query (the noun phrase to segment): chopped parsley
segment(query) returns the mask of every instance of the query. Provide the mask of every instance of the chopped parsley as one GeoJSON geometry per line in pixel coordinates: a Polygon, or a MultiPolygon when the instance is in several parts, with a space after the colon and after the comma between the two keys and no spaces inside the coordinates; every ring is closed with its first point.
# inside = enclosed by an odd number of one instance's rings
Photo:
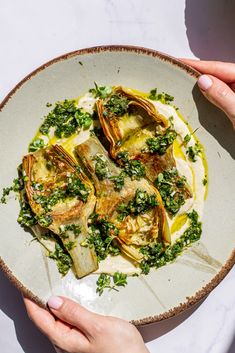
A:
{"type": "Polygon", "coordinates": [[[168,128],[164,134],[160,134],[155,137],[146,139],[146,143],[148,147],[146,151],[152,153],[158,153],[161,155],[163,155],[166,151],[169,146],[172,145],[177,136],[177,135],[176,131],[171,128],[168,128]]]}
{"type": "Polygon", "coordinates": [[[75,224],[66,224],[68,225],[64,225],[60,226],[60,234],[61,238],[66,239],[70,236],[69,235],[68,232],[72,232],[74,235],[76,239],[81,232],[81,229],[79,225],[75,224]]]}
{"type": "Polygon", "coordinates": [[[19,178],[15,178],[13,181],[12,185],[9,187],[7,187],[3,188],[2,193],[2,195],[0,201],[2,204],[6,204],[8,200],[8,196],[10,195],[11,191],[16,192],[16,193],[23,189],[23,179],[19,178]]]}
{"type": "Polygon", "coordinates": [[[61,200],[65,197],[65,191],[59,188],[55,188],[50,195],[43,195],[36,193],[33,194],[33,199],[36,203],[41,205],[41,206],[45,211],[46,212],[50,211],[52,208],[54,206],[61,200]]]}
{"type": "Polygon", "coordinates": [[[186,147],[188,143],[191,139],[192,135],[200,128],[196,128],[192,133],[188,134],[186,134],[183,140],[182,146],[183,145],[186,147]]]}
{"type": "Polygon", "coordinates": [[[185,198],[184,189],[186,185],[186,178],[183,176],[179,176],[177,169],[175,167],[171,169],[158,174],[156,181],[155,179],[155,184],[160,193],[165,207],[169,214],[174,215],[178,212],[180,208],[185,202],[185,198]]]}
{"type": "Polygon", "coordinates": [[[57,242],[55,245],[55,251],[52,253],[50,253],[49,257],[55,260],[59,271],[64,277],[72,266],[72,260],[69,254],[66,252],[65,251],[61,245],[57,242]]]}
{"type": "Polygon", "coordinates": [[[208,181],[206,176],[202,181],[202,183],[204,186],[207,185],[208,181]]]}
{"type": "Polygon", "coordinates": [[[126,174],[127,175],[133,179],[135,179],[139,180],[139,179],[144,177],[145,175],[145,168],[143,164],[139,160],[129,159],[129,155],[128,151],[122,151],[117,154],[117,159],[124,169],[124,171],[126,174]]]}
{"type": "Polygon", "coordinates": [[[203,150],[201,145],[197,142],[194,146],[189,146],[187,150],[186,151],[187,154],[190,161],[195,162],[197,161],[196,155],[197,156],[202,153],[203,150]]]}
{"type": "Polygon", "coordinates": [[[114,256],[119,255],[120,251],[114,239],[119,235],[119,231],[113,223],[109,222],[104,219],[97,219],[98,216],[96,215],[93,220],[89,230],[90,234],[83,245],[84,246],[94,247],[97,255],[98,261],[104,260],[109,254],[114,256]]]}
{"type": "Polygon", "coordinates": [[[115,272],[113,276],[103,273],[100,275],[96,283],[97,285],[97,287],[96,292],[100,295],[102,295],[104,291],[104,289],[114,290],[118,291],[119,290],[115,287],[121,286],[125,286],[127,283],[127,275],[123,273],[117,272],[115,272]],[[112,283],[111,281],[112,278],[112,283]]]}
{"type": "Polygon", "coordinates": [[[36,218],[38,222],[41,226],[46,228],[50,225],[52,224],[53,220],[51,216],[47,214],[43,214],[37,217],[36,218]]]}
{"type": "Polygon", "coordinates": [[[29,152],[34,152],[40,149],[45,147],[45,143],[43,139],[39,138],[34,140],[29,144],[28,149],[29,152]]]}
{"type": "Polygon", "coordinates": [[[110,173],[108,167],[106,159],[103,154],[96,154],[93,159],[94,160],[96,161],[95,166],[95,173],[97,176],[99,180],[103,180],[108,177],[110,173]]]}
{"type": "Polygon", "coordinates": [[[120,117],[127,113],[128,109],[129,102],[127,98],[118,93],[119,94],[112,94],[109,98],[104,105],[104,109],[105,107],[103,114],[111,119],[111,118],[116,117],[120,117]]]}
{"type": "Polygon", "coordinates": [[[191,139],[191,135],[190,134],[186,134],[183,141],[183,145],[186,146],[191,139]]]}
{"type": "Polygon", "coordinates": [[[67,251],[71,251],[72,249],[76,247],[76,242],[72,241],[67,241],[69,242],[64,242],[64,245],[67,251]]]}
{"type": "Polygon", "coordinates": [[[156,198],[156,194],[150,195],[144,190],[137,189],[134,198],[127,203],[127,204],[123,203],[118,206],[117,210],[120,214],[118,218],[121,222],[126,216],[131,215],[138,216],[136,215],[142,214],[146,212],[159,204],[156,198]]]}
{"type": "Polygon", "coordinates": [[[96,82],[94,82],[95,88],[90,89],[89,91],[94,97],[95,98],[99,98],[104,99],[108,97],[112,92],[112,87],[108,86],[98,86],[96,82]]]}
{"type": "Polygon", "coordinates": [[[8,203],[7,202],[7,195],[8,197],[11,191],[12,191],[12,187],[7,187],[3,188],[1,199],[1,203],[4,204],[8,203]]]}
{"type": "Polygon", "coordinates": [[[144,274],[148,274],[151,267],[159,268],[176,259],[177,256],[181,254],[184,248],[197,241],[200,239],[202,231],[202,224],[199,220],[199,216],[195,210],[191,211],[193,212],[186,214],[190,220],[190,224],[188,228],[184,232],[182,236],[178,239],[177,239],[175,243],[169,246],[165,250],[162,243],[157,243],[145,246],[140,249],[140,252],[144,255],[144,259],[139,266],[144,274]]]}
{"type": "Polygon", "coordinates": [[[73,174],[69,177],[68,182],[67,188],[66,190],[66,194],[69,196],[75,196],[84,202],[86,202],[88,198],[90,191],[81,180],[80,178],[73,174]]]}
{"type": "Polygon", "coordinates": [[[119,175],[109,177],[109,178],[114,184],[114,188],[116,191],[120,191],[124,185],[125,181],[125,176],[126,176],[125,172],[121,171],[119,175]]]}
{"type": "Polygon", "coordinates": [[[20,199],[20,210],[19,215],[17,220],[20,225],[24,227],[30,227],[36,224],[37,223],[37,219],[35,215],[32,211],[30,206],[26,198],[25,192],[21,194],[20,199]]]}
{"type": "Polygon", "coordinates": [[[120,191],[124,185],[125,183],[125,177],[130,176],[134,179],[139,179],[139,178],[144,176],[145,175],[145,171],[144,167],[139,160],[128,160],[127,162],[126,153],[128,152],[120,152],[119,157],[120,160],[124,154],[125,158],[122,160],[126,161],[124,163],[124,170],[120,170],[122,171],[117,175],[112,175],[108,167],[108,165],[104,155],[100,154],[98,154],[92,159],[96,161],[95,166],[95,173],[97,176],[99,180],[109,179],[109,180],[113,182],[115,191],[120,191]]]}
{"type": "MultiPolygon", "coordinates": [[[[51,193],[48,195],[41,194],[37,192],[33,193],[33,198],[36,203],[41,205],[45,212],[49,212],[52,208],[54,206],[61,201],[69,197],[76,197],[84,202],[86,202],[90,191],[81,180],[79,176],[74,173],[68,177],[67,184],[64,188],[57,188],[53,189],[51,193]]],[[[43,187],[41,184],[34,182],[32,185],[36,191],[43,191],[43,187]]]]}
{"type": "Polygon", "coordinates": [[[160,101],[164,104],[168,104],[172,102],[174,99],[174,97],[168,94],[163,92],[161,93],[157,93],[157,88],[151,90],[149,95],[148,98],[152,100],[159,101],[160,101]]]}
{"type": "Polygon", "coordinates": [[[65,138],[70,136],[76,132],[78,132],[81,128],[85,129],[89,128],[93,120],[91,115],[87,112],[82,111],[82,109],[77,107],[75,100],[67,100],[67,99],[61,102],[57,102],[53,110],[49,112],[39,130],[42,134],[47,135],[49,132],[51,127],[55,127],[54,135],[59,138],[65,138]]]}

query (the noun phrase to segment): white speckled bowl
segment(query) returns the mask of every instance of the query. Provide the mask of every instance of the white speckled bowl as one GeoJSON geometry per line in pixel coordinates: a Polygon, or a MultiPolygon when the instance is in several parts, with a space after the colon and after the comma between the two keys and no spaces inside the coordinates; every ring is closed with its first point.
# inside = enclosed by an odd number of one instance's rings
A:
{"type": "Polygon", "coordinates": [[[154,271],[149,276],[130,277],[128,286],[118,292],[108,291],[100,298],[96,293],[96,276],[92,275],[77,281],[71,272],[61,280],[54,262],[45,257],[40,245],[32,240],[31,235],[23,230],[16,221],[19,209],[18,202],[12,198],[7,205],[0,205],[0,224],[0,264],[3,270],[18,288],[43,306],[52,294],[66,295],[76,300],[86,307],[99,313],[117,316],[132,321],[136,324],[143,324],[164,319],[177,314],[194,304],[211,291],[223,278],[231,268],[235,261],[235,208],[234,204],[235,186],[235,140],[231,126],[223,114],[207,102],[200,93],[196,85],[197,72],[174,59],[158,52],[142,48],[113,46],[86,49],[62,56],[44,65],[28,76],[11,91],[0,106],[0,116],[1,146],[0,150],[1,176],[1,188],[10,184],[16,173],[16,167],[21,161],[21,156],[27,152],[27,145],[47,111],[46,103],[75,97],[87,91],[96,82],[107,85],[121,85],[147,91],[156,86],[162,91],[168,92],[175,97],[175,103],[194,128],[200,127],[197,134],[205,148],[209,166],[209,194],[206,202],[203,223],[203,233],[200,243],[195,244],[173,263],[154,271]]]}

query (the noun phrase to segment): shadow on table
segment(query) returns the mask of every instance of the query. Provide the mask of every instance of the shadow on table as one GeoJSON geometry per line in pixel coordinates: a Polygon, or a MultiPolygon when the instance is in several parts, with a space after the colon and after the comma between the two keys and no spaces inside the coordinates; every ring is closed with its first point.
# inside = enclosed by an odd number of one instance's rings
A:
{"type": "Polygon", "coordinates": [[[185,11],[185,23],[187,30],[186,32],[190,48],[194,55],[201,59],[210,60],[235,61],[235,48],[234,44],[235,26],[234,16],[235,10],[235,4],[234,0],[190,0],[186,0],[185,11]]]}
{"type": "Polygon", "coordinates": [[[230,155],[235,160],[235,146],[234,131],[231,123],[224,113],[217,108],[213,105],[203,96],[198,87],[196,83],[192,90],[192,94],[196,107],[200,123],[218,142],[230,155]]]}
{"type": "Polygon", "coordinates": [[[235,351],[235,334],[233,340],[231,343],[229,348],[227,352],[224,353],[234,353],[235,351]]]}
{"type": "Polygon", "coordinates": [[[0,301],[0,309],[10,318],[14,321],[15,330],[18,341],[22,348],[25,353],[56,353],[53,347],[49,341],[34,325],[27,316],[23,301],[20,293],[9,281],[0,270],[0,286],[1,290],[0,301]]]}
{"type": "Polygon", "coordinates": [[[181,324],[187,319],[188,319],[191,314],[198,309],[198,307],[202,304],[204,300],[202,301],[191,308],[176,316],[163,321],[143,326],[138,327],[139,331],[143,337],[143,338],[146,343],[164,335],[172,330],[181,324]]]}

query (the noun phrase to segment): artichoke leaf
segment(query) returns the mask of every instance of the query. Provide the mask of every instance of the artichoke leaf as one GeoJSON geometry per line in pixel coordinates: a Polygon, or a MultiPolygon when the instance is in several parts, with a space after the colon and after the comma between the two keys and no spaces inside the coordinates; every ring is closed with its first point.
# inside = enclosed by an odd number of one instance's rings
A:
{"type": "MultiPolygon", "coordinates": [[[[130,160],[139,160],[145,167],[146,176],[151,182],[155,182],[158,175],[163,172],[176,168],[176,162],[173,153],[173,145],[169,144],[162,153],[155,153],[148,148],[147,141],[153,139],[157,136],[164,136],[165,133],[171,131],[171,127],[169,121],[159,113],[153,104],[148,100],[134,93],[130,90],[122,87],[116,87],[110,96],[105,99],[97,101],[97,110],[102,128],[106,136],[110,143],[110,155],[121,165],[123,160],[119,158],[120,153],[128,152],[128,156],[130,160]],[[128,102],[126,110],[115,115],[110,107],[110,100],[112,95],[120,97],[128,102]]],[[[185,199],[192,197],[192,193],[188,184],[186,182],[184,188],[179,189],[185,199]]]]}
{"type": "Polygon", "coordinates": [[[94,189],[91,182],[70,155],[64,150],[62,146],[51,146],[41,149],[34,153],[24,156],[22,165],[24,174],[26,178],[25,185],[26,194],[31,208],[38,218],[38,223],[42,226],[49,229],[60,237],[64,246],[69,253],[72,259],[76,275],[80,278],[96,270],[98,266],[96,254],[93,249],[80,245],[86,240],[88,232],[87,220],[94,209],[96,200],[94,193],[94,189]]]}
{"type": "Polygon", "coordinates": [[[139,251],[140,247],[156,241],[162,241],[166,244],[169,244],[171,240],[166,216],[160,195],[156,188],[151,183],[145,179],[137,180],[133,180],[126,176],[124,180],[124,184],[121,190],[115,190],[114,184],[111,178],[116,177],[122,173],[122,169],[116,165],[109,157],[107,152],[97,138],[92,137],[75,148],[75,149],[80,160],[90,175],[94,182],[97,200],[95,210],[98,217],[112,223],[118,230],[118,235],[116,235],[116,239],[122,251],[133,260],[139,261],[142,257],[139,251]],[[128,214],[122,220],[120,217],[120,207],[127,205],[135,198],[138,192],[156,198],[157,204],[143,212],[139,212],[139,214],[128,214]],[[104,178],[97,177],[97,156],[102,157],[107,172],[104,178]]]}

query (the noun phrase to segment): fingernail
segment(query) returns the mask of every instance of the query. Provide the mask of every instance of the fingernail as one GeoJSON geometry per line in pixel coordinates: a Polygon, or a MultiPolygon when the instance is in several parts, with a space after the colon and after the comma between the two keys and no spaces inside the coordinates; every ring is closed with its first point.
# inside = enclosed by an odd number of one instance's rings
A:
{"type": "Polygon", "coordinates": [[[52,296],[48,301],[48,303],[47,303],[50,308],[57,310],[60,308],[63,303],[63,302],[62,298],[56,296],[52,296]]]}
{"type": "Polygon", "coordinates": [[[203,75],[201,76],[200,76],[198,80],[198,84],[199,88],[205,91],[209,89],[212,85],[213,83],[211,79],[207,75],[203,75]]]}

